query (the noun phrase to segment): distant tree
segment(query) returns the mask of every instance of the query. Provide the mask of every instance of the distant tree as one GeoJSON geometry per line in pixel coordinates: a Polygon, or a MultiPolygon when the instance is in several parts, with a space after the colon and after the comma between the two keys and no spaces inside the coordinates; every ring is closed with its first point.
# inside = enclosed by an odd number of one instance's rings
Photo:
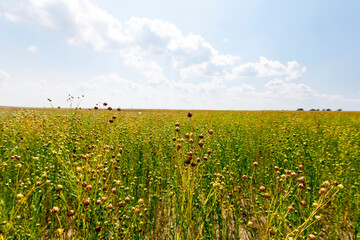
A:
{"type": "Polygon", "coordinates": [[[298,108],[297,111],[304,111],[304,109],[302,108],[298,108]]]}
{"type": "Polygon", "coordinates": [[[326,109],[326,111],[333,111],[330,109],[326,109]]]}
{"type": "Polygon", "coordinates": [[[342,111],[342,109],[337,109],[337,111],[342,111]]]}

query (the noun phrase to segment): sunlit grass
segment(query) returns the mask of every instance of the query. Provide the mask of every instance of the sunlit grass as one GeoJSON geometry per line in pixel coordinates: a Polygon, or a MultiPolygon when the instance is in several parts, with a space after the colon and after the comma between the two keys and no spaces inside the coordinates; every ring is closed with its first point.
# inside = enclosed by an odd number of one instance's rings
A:
{"type": "Polygon", "coordinates": [[[34,110],[8,109],[0,113],[0,239],[219,239],[356,239],[360,226],[359,168],[360,114],[343,112],[249,112],[195,111],[190,114],[186,111],[172,111],[68,109],[34,110]]]}

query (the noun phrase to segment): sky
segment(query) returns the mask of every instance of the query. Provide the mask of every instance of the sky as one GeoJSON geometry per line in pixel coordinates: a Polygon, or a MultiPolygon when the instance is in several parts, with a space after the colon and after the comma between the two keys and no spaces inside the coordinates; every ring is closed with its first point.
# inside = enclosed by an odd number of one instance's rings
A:
{"type": "Polygon", "coordinates": [[[0,0],[0,106],[50,107],[49,98],[53,107],[91,107],[104,102],[117,108],[247,110],[292,110],[300,108],[360,110],[360,13],[360,1],[320,0],[316,1],[304,0],[195,0],[150,0],[0,0]],[[74,97],[70,102],[69,95],[74,97]]]}

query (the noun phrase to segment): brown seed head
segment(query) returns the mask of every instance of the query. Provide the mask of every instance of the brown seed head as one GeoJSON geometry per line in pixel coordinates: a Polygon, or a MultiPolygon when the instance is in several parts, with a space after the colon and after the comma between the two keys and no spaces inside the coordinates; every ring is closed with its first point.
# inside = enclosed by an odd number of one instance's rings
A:
{"type": "Polygon", "coordinates": [[[277,173],[278,172],[280,168],[277,166],[275,166],[274,169],[277,173]]]}
{"type": "Polygon", "coordinates": [[[258,167],[258,163],[256,162],[254,162],[253,165],[254,167],[258,167]]]}
{"type": "Polygon", "coordinates": [[[67,216],[71,217],[72,216],[76,213],[75,212],[74,210],[70,210],[67,212],[67,216]]]}
{"type": "Polygon", "coordinates": [[[316,239],[315,235],[311,234],[309,234],[308,238],[311,240],[315,240],[316,239]]]}
{"type": "Polygon", "coordinates": [[[124,207],[124,202],[122,201],[121,200],[118,204],[119,207],[124,207]]]}
{"type": "Polygon", "coordinates": [[[129,197],[125,197],[125,199],[124,199],[126,203],[129,203],[130,202],[130,198],[129,197]]]}
{"type": "Polygon", "coordinates": [[[90,205],[90,199],[87,199],[83,201],[84,206],[86,206],[90,205]]]}
{"type": "Polygon", "coordinates": [[[307,204],[303,199],[300,203],[303,207],[307,206],[307,204]]]}
{"type": "Polygon", "coordinates": [[[329,187],[330,185],[331,184],[327,181],[324,181],[323,184],[324,187],[329,187]]]}
{"type": "Polygon", "coordinates": [[[269,200],[271,197],[269,193],[265,193],[264,196],[265,198],[269,200]]]}
{"type": "Polygon", "coordinates": [[[96,226],[95,228],[95,232],[100,232],[101,228],[101,226],[96,226]]]}
{"type": "Polygon", "coordinates": [[[319,190],[319,194],[322,195],[326,193],[327,191],[327,189],[326,188],[322,188],[319,190]]]}
{"type": "Polygon", "coordinates": [[[266,189],[264,186],[260,186],[259,190],[261,191],[259,192],[264,192],[266,189]]]}
{"type": "Polygon", "coordinates": [[[194,115],[190,112],[188,112],[187,116],[190,118],[194,115]]]}
{"type": "Polygon", "coordinates": [[[59,208],[55,206],[55,208],[54,206],[51,210],[51,213],[55,214],[59,212],[59,208]]]}
{"type": "Polygon", "coordinates": [[[302,177],[300,177],[296,180],[300,183],[304,183],[305,181],[306,180],[302,177]]]}

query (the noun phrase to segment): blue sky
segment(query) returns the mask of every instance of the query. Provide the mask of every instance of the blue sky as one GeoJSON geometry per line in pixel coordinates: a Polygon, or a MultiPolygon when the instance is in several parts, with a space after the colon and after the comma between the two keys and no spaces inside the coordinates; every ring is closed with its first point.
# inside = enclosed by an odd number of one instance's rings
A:
{"type": "Polygon", "coordinates": [[[92,107],[97,103],[106,101],[113,107],[134,108],[221,109],[244,110],[314,108],[326,108],[350,110],[360,110],[360,28],[359,1],[270,1],[266,0],[238,1],[221,0],[175,1],[156,0],[152,1],[94,0],[0,0],[0,105],[45,107],[49,106],[46,98],[51,98],[55,106],[68,107],[67,96],[71,93],[74,97],[85,95],[81,107],[92,107]]]}

